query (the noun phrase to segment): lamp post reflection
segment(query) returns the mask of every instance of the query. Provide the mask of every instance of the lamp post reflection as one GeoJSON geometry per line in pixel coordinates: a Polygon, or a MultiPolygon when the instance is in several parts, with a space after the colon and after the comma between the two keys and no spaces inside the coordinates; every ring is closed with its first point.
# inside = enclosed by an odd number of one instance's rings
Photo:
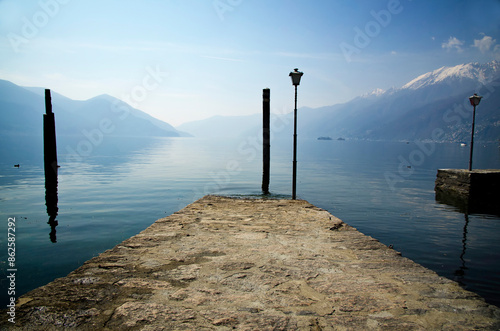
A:
{"type": "Polygon", "coordinates": [[[461,285],[464,286],[463,280],[467,269],[466,264],[465,257],[467,241],[467,235],[468,231],[467,229],[469,222],[469,215],[466,213],[464,214],[465,218],[465,223],[463,231],[462,247],[462,251],[460,256],[461,264],[461,265],[454,273],[457,278],[458,279],[454,279],[461,285]]]}

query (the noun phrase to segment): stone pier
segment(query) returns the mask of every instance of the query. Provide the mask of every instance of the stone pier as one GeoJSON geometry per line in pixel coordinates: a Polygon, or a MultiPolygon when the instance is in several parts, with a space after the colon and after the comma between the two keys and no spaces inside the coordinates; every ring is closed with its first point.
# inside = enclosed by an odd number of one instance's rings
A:
{"type": "Polygon", "coordinates": [[[435,184],[436,200],[448,204],[458,207],[462,212],[469,213],[489,213],[500,214],[500,170],[496,169],[475,170],[469,171],[465,169],[439,169],[437,173],[435,184]]]}
{"type": "Polygon", "coordinates": [[[359,232],[329,213],[302,200],[237,199],[213,196],[206,196],[178,212],[157,221],[144,231],[90,260],[68,275],[24,295],[18,299],[16,309],[16,324],[7,323],[6,311],[2,311],[1,328],[32,330],[58,330],[66,328],[90,330],[375,330],[500,330],[500,308],[486,303],[480,296],[463,289],[456,283],[443,277],[402,256],[398,252],[359,232]]]}

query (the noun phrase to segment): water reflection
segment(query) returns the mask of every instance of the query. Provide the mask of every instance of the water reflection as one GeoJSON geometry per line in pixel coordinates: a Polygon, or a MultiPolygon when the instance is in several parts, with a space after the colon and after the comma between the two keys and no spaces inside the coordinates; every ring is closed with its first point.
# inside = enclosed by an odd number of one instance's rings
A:
{"type": "Polygon", "coordinates": [[[455,194],[447,192],[439,191],[435,191],[435,201],[441,204],[448,205],[456,208],[460,213],[467,214],[488,214],[493,215],[500,216],[500,205],[497,201],[497,197],[493,197],[494,194],[491,194],[491,199],[482,198],[473,198],[465,197],[455,194]]]}
{"type": "MultiPolygon", "coordinates": [[[[58,138],[60,170],[58,180],[64,193],[57,217],[63,218],[65,228],[59,228],[58,246],[46,242],[47,229],[44,223],[40,229],[34,222],[25,230],[44,238],[43,242],[25,239],[22,243],[28,253],[23,258],[27,282],[18,289],[24,292],[65,275],[93,256],[141,231],[157,219],[170,214],[205,194],[222,192],[233,195],[260,194],[262,164],[257,154],[240,154],[238,141],[169,138],[141,139],[107,137],[80,161],[67,155],[68,146],[76,150],[78,139],[72,140],[63,136],[58,138]],[[237,162],[239,172],[226,177],[227,166],[237,162]],[[48,260],[43,256],[58,256],[48,260]]],[[[397,171],[399,155],[409,155],[407,144],[393,145],[371,142],[333,142],[329,146],[316,141],[303,141],[301,164],[298,174],[299,196],[320,207],[328,210],[349,224],[387,244],[393,244],[406,256],[451,279],[460,278],[469,290],[476,291],[487,298],[488,302],[499,305],[500,270],[498,265],[500,246],[497,236],[500,230],[500,218],[493,216],[486,222],[475,221],[484,216],[470,215],[464,227],[464,216],[451,207],[435,206],[433,188],[436,168],[457,168],[464,163],[461,155],[449,152],[455,146],[443,144],[436,144],[435,158],[430,158],[393,192],[389,189],[384,176],[385,170],[397,171]],[[456,155],[456,159],[446,160],[445,155],[456,155]]],[[[13,174],[0,179],[5,190],[0,190],[1,214],[17,215],[33,209],[32,216],[40,211],[37,201],[40,197],[40,168],[33,160],[34,168],[22,167],[28,162],[1,149],[0,154],[9,156],[8,170],[13,174]],[[23,172],[15,171],[12,165],[19,162],[23,172]],[[32,168],[37,169],[36,175],[27,172],[32,168]],[[23,194],[28,187],[30,194],[23,194]],[[8,199],[17,195],[20,199],[8,199]]],[[[270,191],[285,198],[290,193],[291,155],[288,141],[276,140],[272,150],[270,191]]],[[[498,167],[500,159],[496,158],[489,161],[478,161],[478,165],[487,168],[498,167]]],[[[37,160],[41,159],[39,143],[36,152],[37,160]]],[[[36,155],[25,150],[25,155],[36,155]]]]}
{"type": "Polygon", "coordinates": [[[48,224],[50,225],[51,231],[49,235],[52,243],[57,243],[56,232],[56,228],[58,224],[56,218],[58,214],[58,186],[57,165],[53,165],[51,171],[45,171],[45,196],[47,211],[49,217],[48,224]]]}
{"type": "Polygon", "coordinates": [[[465,273],[468,268],[466,266],[465,256],[467,243],[467,233],[468,233],[467,229],[469,222],[469,216],[466,212],[464,215],[465,219],[465,224],[463,230],[462,248],[462,252],[460,256],[461,264],[461,265],[454,273],[456,277],[456,281],[462,286],[466,285],[464,282],[465,273]]]}
{"type": "MultiPolygon", "coordinates": [[[[492,207],[492,204],[478,204],[477,200],[464,198],[457,198],[457,196],[436,192],[435,198],[436,202],[453,207],[460,213],[463,214],[464,220],[462,243],[462,249],[459,257],[460,261],[460,265],[453,271],[454,280],[460,284],[464,288],[474,291],[480,291],[477,287],[478,280],[473,278],[477,277],[473,275],[476,270],[473,269],[469,270],[465,257],[467,249],[468,229],[471,215],[477,214],[486,215],[485,213],[493,215],[500,215],[498,212],[498,208],[492,207]]],[[[486,297],[488,301],[490,301],[495,304],[499,304],[495,301],[492,301],[492,297],[488,296],[486,292],[480,294],[486,297]]],[[[477,263],[477,259],[469,257],[468,262],[474,261],[477,263]]],[[[478,249],[477,245],[472,245],[469,249],[478,249]]]]}

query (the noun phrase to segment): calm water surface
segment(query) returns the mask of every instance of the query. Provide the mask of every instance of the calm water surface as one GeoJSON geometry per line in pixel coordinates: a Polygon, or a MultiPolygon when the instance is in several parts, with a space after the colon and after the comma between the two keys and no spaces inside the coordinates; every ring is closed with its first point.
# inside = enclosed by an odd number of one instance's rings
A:
{"type": "MultiPolygon", "coordinates": [[[[7,249],[6,238],[8,217],[16,217],[16,296],[67,274],[98,254],[146,228],[157,219],[169,215],[206,194],[220,194],[234,196],[260,196],[262,169],[261,149],[252,139],[220,140],[204,140],[195,138],[119,139],[107,137],[101,145],[95,146],[81,157],[71,156],[79,142],[65,137],[58,137],[59,170],[57,243],[51,242],[46,208],[42,149],[41,142],[19,139],[18,144],[10,144],[0,152],[0,192],[1,242],[0,253],[2,306],[7,300],[7,249]],[[20,168],[12,167],[19,162],[20,168]]],[[[456,208],[435,202],[433,189],[437,168],[467,168],[469,149],[453,144],[434,144],[418,145],[414,143],[299,140],[297,196],[331,212],[350,225],[388,245],[392,245],[405,256],[478,293],[494,304],[500,305],[500,216],[481,214],[463,215],[456,208]]],[[[290,141],[272,141],[270,196],[290,198],[291,186],[292,145],[290,141]]],[[[500,150],[497,145],[476,144],[474,168],[500,168],[500,150]]]]}

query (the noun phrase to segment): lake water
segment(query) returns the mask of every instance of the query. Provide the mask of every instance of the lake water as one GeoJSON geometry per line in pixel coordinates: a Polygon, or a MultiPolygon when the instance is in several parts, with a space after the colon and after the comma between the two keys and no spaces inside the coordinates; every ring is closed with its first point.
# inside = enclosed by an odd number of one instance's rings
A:
{"type": "MultiPolygon", "coordinates": [[[[7,225],[9,217],[16,219],[16,296],[68,274],[89,259],[146,228],[159,218],[167,216],[207,194],[260,197],[262,170],[261,148],[256,137],[241,138],[236,140],[186,138],[122,139],[107,137],[96,145],[65,137],[58,137],[59,170],[58,183],[58,211],[55,243],[51,241],[45,197],[42,143],[23,137],[2,147],[0,162],[0,239],[1,293],[2,307],[7,299],[7,225]]],[[[464,287],[485,297],[488,302],[500,305],[500,217],[486,214],[463,215],[457,208],[435,202],[433,187],[437,168],[467,168],[470,149],[454,144],[306,140],[299,137],[297,196],[325,209],[360,231],[390,245],[407,257],[459,283],[464,287]]],[[[290,136],[290,140],[274,140],[271,146],[271,198],[291,198],[292,141],[290,136]]],[[[500,168],[500,150],[496,144],[483,145],[478,143],[475,147],[474,168],[500,168]]]]}

